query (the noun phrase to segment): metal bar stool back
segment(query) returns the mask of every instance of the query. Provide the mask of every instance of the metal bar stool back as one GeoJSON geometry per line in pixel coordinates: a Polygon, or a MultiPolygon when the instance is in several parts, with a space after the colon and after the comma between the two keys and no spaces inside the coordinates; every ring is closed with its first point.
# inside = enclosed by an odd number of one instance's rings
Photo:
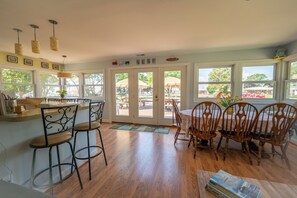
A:
{"type": "Polygon", "coordinates": [[[97,102],[90,102],[89,105],[89,121],[85,122],[75,125],[74,130],[75,130],[74,143],[74,147],[76,157],[76,159],[83,160],[88,160],[89,170],[89,180],[91,180],[91,158],[93,158],[103,153],[103,154],[106,166],[107,164],[107,160],[106,156],[102,137],[100,129],[102,122],[103,111],[105,102],[104,101],[101,101],[97,102]],[[87,146],[81,148],[77,150],[75,150],[76,149],[77,139],[77,135],[82,132],[86,132],[87,136],[87,146]],[[99,138],[101,145],[90,145],[90,139],[89,135],[90,131],[94,131],[92,130],[97,130],[98,132],[99,138]],[[80,156],[80,152],[85,151],[83,150],[87,150],[87,156],[80,156]],[[96,149],[96,150],[95,154],[91,155],[91,149],[96,149]]]}
{"type": "Polygon", "coordinates": [[[73,136],[73,132],[78,105],[70,105],[66,106],[51,107],[41,108],[41,111],[43,126],[44,127],[43,132],[44,134],[33,139],[30,144],[30,148],[34,148],[33,154],[33,158],[31,174],[31,187],[49,186],[51,189],[54,184],[60,183],[72,175],[73,171],[63,177],[62,171],[62,167],[71,166],[71,171],[75,167],[79,181],[81,189],[83,188],[78,169],[76,161],[74,157],[74,152],[72,146],[70,142],[73,136]],[[35,174],[35,169],[36,153],[37,149],[41,149],[44,148],[49,148],[49,167],[35,174]],[[69,146],[72,159],[71,161],[67,163],[65,162],[61,163],[60,154],[60,145],[64,144],[66,142],[69,146]],[[43,185],[36,184],[35,181],[40,175],[49,170],[49,184],[43,185]],[[56,146],[57,158],[57,164],[53,166],[52,148],[56,146]],[[54,181],[53,169],[58,167],[59,177],[58,181],[54,181]]]}

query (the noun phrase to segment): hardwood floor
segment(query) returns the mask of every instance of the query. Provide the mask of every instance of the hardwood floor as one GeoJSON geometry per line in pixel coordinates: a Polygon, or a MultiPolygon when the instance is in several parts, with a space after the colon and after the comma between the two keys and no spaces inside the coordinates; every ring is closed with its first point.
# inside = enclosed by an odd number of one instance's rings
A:
{"type": "MultiPolygon", "coordinates": [[[[297,146],[290,143],[287,153],[293,170],[288,170],[284,160],[281,160],[279,156],[269,159],[262,159],[260,167],[256,165],[256,156],[252,155],[253,165],[249,165],[247,157],[239,150],[241,146],[230,143],[230,149],[227,155],[226,162],[222,161],[222,151],[218,152],[219,158],[217,162],[211,150],[205,149],[197,152],[196,159],[193,159],[193,149],[187,147],[187,142],[183,141],[178,141],[175,146],[173,145],[174,139],[175,128],[171,129],[170,134],[160,134],[145,132],[133,132],[108,129],[112,124],[104,124],[102,129],[104,142],[109,166],[105,166],[104,159],[102,155],[92,160],[92,180],[88,181],[88,165],[84,164],[79,168],[84,188],[82,191],[80,189],[76,174],[61,184],[54,187],[54,195],[58,197],[80,197],[88,197],[92,198],[103,197],[198,197],[198,193],[197,170],[205,170],[215,172],[221,169],[235,175],[289,184],[297,185],[297,146]]],[[[270,151],[270,147],[265,147],[265,150],[270,151]]],[[[215,138],[215,146],[219,139],[215,138]]]]}

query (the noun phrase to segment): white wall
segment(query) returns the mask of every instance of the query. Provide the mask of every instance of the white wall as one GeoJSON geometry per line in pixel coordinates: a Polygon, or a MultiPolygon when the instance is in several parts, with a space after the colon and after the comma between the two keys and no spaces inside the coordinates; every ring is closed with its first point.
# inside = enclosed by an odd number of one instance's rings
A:
{"type": "MultiPolygon", "coordinates": [[[[239,50],[234,51],[212,52],[191,54],[187,54],[176,56],[180,59],[172,63],[184,65],[185,63],[189,64],[188,78],[190,78],[188,82],[190,82],[188,86],[190,86],[189,95],[187,99],[187,109],[192,107],[196,104],[193,100],[193,92],[191,84],[193,84],[194,80],[194,64],[197,63],[220,62],[233,61],[256,60],[262,60],[273,59],[275,50],[275,48],[261,48],[257,49],[239,50]]],[[[111,64],[113,60],[109,60],[111,61],[93,62],[87,63],[69,64],[65,66],[65,70],[74,71],[87,71],[105,70],[106,96],[106,108],[108,108],[111,98],[109,98],[110,92],[110,77],[107,68],[116,67],[121,68],[128,67],[124,65],[120,66],[114,66],[111,64]]],[[[171,62],[166,61],[167,56],[160,56],[156,58],[156,65],[170,65],[171,62]]],[[[133,66],[137,67],[141,67],[143,65],[136,65],[136,57],[132,59],[130,58],[118,60],[119,61],[129,60],[130,64],[129,67],[133,66]]],[[[111,113],[110,111],[104,111],[104,119],[110,119],[111,113]]],[[[146,56],[149,58],[152,56],[146,56]]]]}

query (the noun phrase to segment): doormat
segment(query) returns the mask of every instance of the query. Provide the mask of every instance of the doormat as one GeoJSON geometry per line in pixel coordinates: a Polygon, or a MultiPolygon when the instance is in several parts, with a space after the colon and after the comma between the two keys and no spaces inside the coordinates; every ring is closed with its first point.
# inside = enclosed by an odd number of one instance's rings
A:
{"type": "Polygon", "coordinates": [[[167,127],[149,126],[145,125],[141,125],[125,124],[116,124],[112,126],[111,125],[110,129],[123,130],[143,132],[150,132],[164,134],[168,134],[169,132],[169,128],[167,127]]]}

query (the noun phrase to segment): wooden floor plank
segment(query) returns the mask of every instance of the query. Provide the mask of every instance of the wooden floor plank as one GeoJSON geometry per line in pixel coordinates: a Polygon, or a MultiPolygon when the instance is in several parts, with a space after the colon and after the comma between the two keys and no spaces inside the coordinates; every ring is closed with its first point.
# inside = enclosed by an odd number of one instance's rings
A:
{"type": "MultiPolygon", "coordinates": [[[[261,166],[257,166],[257,160],[256,156],[252,155],[253,165],[249,165],[246,155],[239,150],[241,146],[230,142],[230,148],[225,161],[222,161],[222,151],[218,151],[219,161],[216,161],[213,153],[209,150],[199,150],[195,159],[193,159],[193,149],[187,147],[187,142],[183,141],[179,141],[173,146],[175,128],[172,128],[169,134],[161,134],[146,132],[132,132],[120,130],[108,129],[113,125],[104,122],[102,132],[109,166],[105,166],[103,155],[92,159],[92,180],[88,181],[88,165],[84,164],[79,168],[84,188],[80,190],[76,174],[61,184],[54,187],[54,195],[60,198],[77,197],[93,198],[102,197],[198,197],[198,193],[197,170],[204,170],[214,172],[222,169],[234,175],[288,184],[297,185],[297,146],[293,144],[289,146],[287,153],[292,167],[291,171],[287,169],[285,162],[278,156],[268,159],[262,159],[261,166]]],[[[263,149],[269,151],[270,147],[268,146],[263,149]]],[[[215,142],[215,147],[218,141],[218,136],[215,142]]]]}

